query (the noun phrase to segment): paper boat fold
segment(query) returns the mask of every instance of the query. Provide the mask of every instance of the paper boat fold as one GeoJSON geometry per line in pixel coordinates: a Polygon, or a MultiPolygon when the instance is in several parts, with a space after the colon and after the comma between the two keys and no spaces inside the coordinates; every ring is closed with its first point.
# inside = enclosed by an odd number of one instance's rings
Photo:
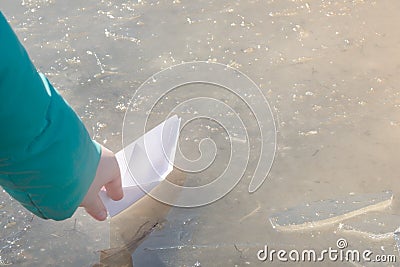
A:
{"type": "Polygon", "coordinates": [[[175,115],[160,124],[115,154],[120,168],[124,196],[122,200],[118,201],[114,201],[107,196],[106,192],[103,189],[99,194],[111,217],[116,215],[127,208],[141,198],[166,178],[168,174],[172,171],[179,134],[180,121],[182,120],[175,115]]]}

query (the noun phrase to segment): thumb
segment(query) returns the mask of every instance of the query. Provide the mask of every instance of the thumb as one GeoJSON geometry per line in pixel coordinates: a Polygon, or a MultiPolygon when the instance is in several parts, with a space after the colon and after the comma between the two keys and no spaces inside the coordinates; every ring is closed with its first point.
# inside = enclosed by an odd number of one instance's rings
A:
{"type": "Polygon", "coordinates": [[[93,198],[89,201],[88,201],[83,205],[86,211],[95,219],[100,221],[104,221],[107,217],[107,212],[105,207],[103,203],[98,194],[95,195],[97,196],[93,198]]]}
{"type": "Polygon", "coordinates": [[[122,184],[120,175],[118,175],[111,181],[104,185],[105,189],[106,187],[107,194],[110,198],[116,201],[121,200],[123,197],[123,193],[124,195],[122,188],[122,184]]]}

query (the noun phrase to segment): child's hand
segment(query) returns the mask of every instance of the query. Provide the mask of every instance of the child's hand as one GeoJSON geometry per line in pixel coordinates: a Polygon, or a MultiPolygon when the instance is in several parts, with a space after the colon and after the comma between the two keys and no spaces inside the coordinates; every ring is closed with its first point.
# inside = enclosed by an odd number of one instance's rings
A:
{"type": "Polygon", "coordinates": [[[123,194],[121,182],[121,176],[119,168],[117,161],[113,152],[102,146],[102,152],[101,156],[96,173],[96,175],[87,193],[80,206],[84,207],[89,214],[95,219],[101,221],[105,220],[107,216],[107,211],[98,194],[102,187],[104,186],[106,190],[109,197],[114,200],[119,200],[123,198],[123,194]]]}

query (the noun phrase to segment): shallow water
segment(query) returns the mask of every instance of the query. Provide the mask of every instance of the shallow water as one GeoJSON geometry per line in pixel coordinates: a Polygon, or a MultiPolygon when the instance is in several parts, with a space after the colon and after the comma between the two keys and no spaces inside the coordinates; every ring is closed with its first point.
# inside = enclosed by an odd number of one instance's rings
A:
{"type": "MultiPolygon", "coordinates": [[[[213,204],[193,209],[173,208],[163,228],[154,232],[133,255],[136,266],[261,266],[281,263],[259,262],[256,252],[268,244],[274,248],[294,249],[335,247],[338,238],[346,238],[351,248],[372,249],[378,253],[397,253],[394,240],[373,241],[357,235],[347,235],[338,229],[337,224],[290,233],[276,231],[267,219],[274,213],[302,204],[325,199],[337,199],[350,194],[378,193],[390,189],[395,196],[390,207],[380,214],[399,214],[397,178],[400,168],[397,155],[400,147],[400,98],[398,89],[400,66],[398,62],[400,36],[398,28],[400,2],[395,0],[369,1],[318,1],[314,0],[224,1],[92,1],[25,0],[18,2],[6,0],[0,6],[28,51],[36,66],[43,71],[82,118],[93,138],[116,151],[122,148],[122,123],[124,114],[135,91],[151,75],[172,65],[196,60],[213,61],[229,65],[248,75],[260,88],[271,106],[277,129],[277,149],[274,163],[267,179],[258,191],[250,195],[247,189],[259,155],[260,139],[256,131],[254,119],[245,106],[232,95],[214,86],[186,85],[181,92],[173,92],[152,118],[153,123],[162,120],[178,101],[205,95],[224,101],[242,115],[249,133],[250,155],[249,165],[240,183],[226,196],[213,204]]],[[[82,213],[76,215],[78,223],[90,238],[64,234],[77,229],[74,219],[61,223],[49,223],[34,218],[2,192],[1,196],[1,243],[5,244],[0,253],[3,263],[13,263],[18,266],[30,266],[33,262],[43,266],[79,266],[95,261],[97,251],[108,242],[107,238],[95,238],[97,231],[107,232],[105,225],[92,228],[95,222],[82,213]]],[[[198,143],[201,138],[212,137],[217,145],[219,160],[205,175],[189,175],[189,186],[206,184],[223,169],[229,148],[224,131],[211,121],[205,120],[190,124],[180,139],[181,150],[190,158],[198,157],[198,143]]],[[[324,265],[340,266],[351,263],[324,261],[324,265]]],[[[138,109],[134,116],[145,117],[138,109]]],[[[138,137],[140,130],[131,137],[138,137]]]]}

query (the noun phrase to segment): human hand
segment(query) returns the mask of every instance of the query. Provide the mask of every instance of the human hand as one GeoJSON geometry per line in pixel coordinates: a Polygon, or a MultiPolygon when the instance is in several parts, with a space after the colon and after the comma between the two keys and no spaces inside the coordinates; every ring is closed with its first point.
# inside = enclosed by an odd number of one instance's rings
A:
{"type": "Polygon", "coordinates": [[[107,217],[107,211],[103,203],[98,194],[102,187],[104,186],[106,190],[108,196],[112,199],[117,201],[123,198],[123,193],[121,181],[121,176],[119,168],[117,161],[113,152],[102,146],[102,151],[100,160],[97,168],[96,175],[87,193],[80,206],[84,207],[88,214],[89,214],[95,219],[100,221],[104,221],[107,217]]]}

